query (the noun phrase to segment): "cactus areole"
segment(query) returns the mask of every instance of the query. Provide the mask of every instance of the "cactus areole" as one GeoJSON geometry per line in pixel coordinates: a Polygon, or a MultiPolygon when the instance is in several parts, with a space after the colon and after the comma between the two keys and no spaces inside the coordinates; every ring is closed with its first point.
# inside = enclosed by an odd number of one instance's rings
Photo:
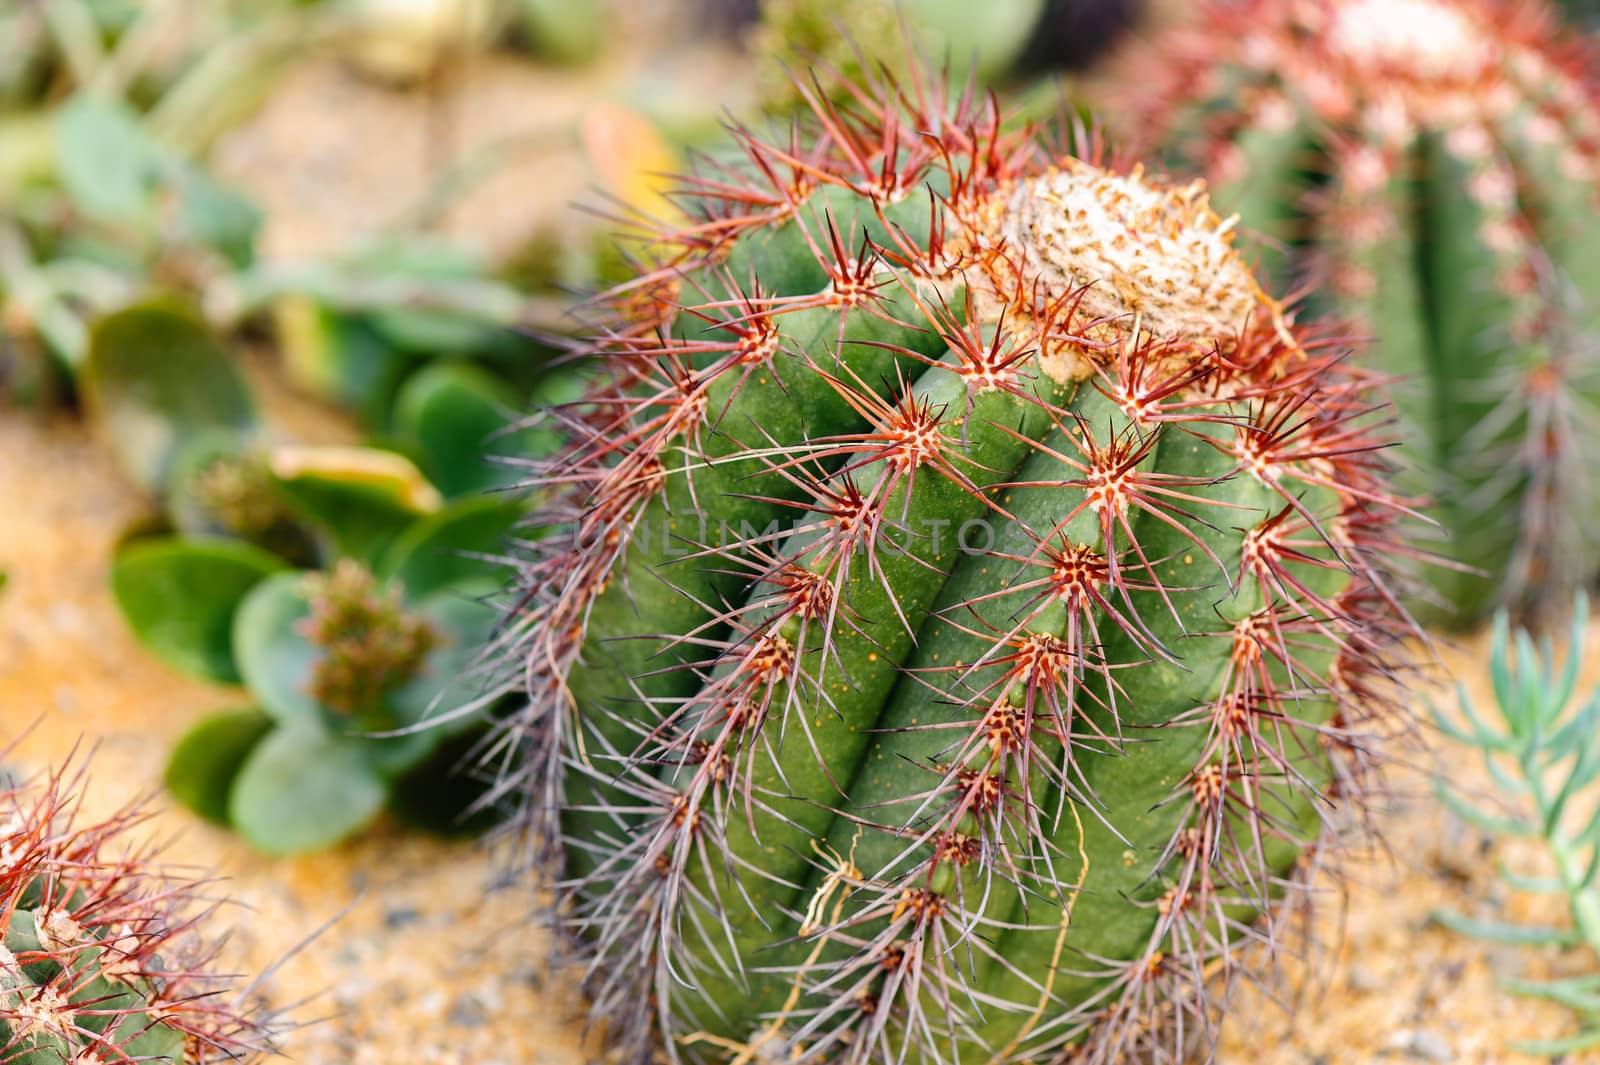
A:
{"type": "Polygon", "coordinates": [[[1460,564],[1428,569],[1441,619],[1470,624],[1497,604],[1542,614],[1600,574],[1600,423],[1600,163],[1600,52],[1560,32],[1555,9],[1540,0],[1321,0],[1317,3],[1207,0],[1194,13],[1193,24],[1161,36],[1121,83],[1134,85],[1129,128],[1169,144],[1211,177],[1215,201],[1270,238],[1262,252],[1278,273],[1321,278],[1327,303],[1373,341],[1371,363],[1400,378],[1395,398],[1408,427],[1409,492],[1429,497],[1439,531],[1425,547],[1460,564]]]}
{"type": "Polygon", "coordinates": [[[599,1019],[617,1049],[693,1061],[1003,1062],[1176,1048],[1211,1026],[1210,1000],[1250,944],[1270,944],[1308,848],[1321,854],[1365,779],[1368,731],[1385,727],[1372,696],[1401,623],[1378,570],[1398,507],[1386,492],[1363,381],[1257,286],[1199,185],[1175,187],[1050,148],[970,95],[948,95],[920,76],[909,86],[853,85],[779,141],[737,133],[740,158],[686,180],[681,221],[648,235],[639,279],[610,294],[614,314],[595,349],[613,380],[558,416],[572,443],[536,476],[552,528],[530,548],[501,649],[527,699],[497,754],[526,798],[599,1019]]]}

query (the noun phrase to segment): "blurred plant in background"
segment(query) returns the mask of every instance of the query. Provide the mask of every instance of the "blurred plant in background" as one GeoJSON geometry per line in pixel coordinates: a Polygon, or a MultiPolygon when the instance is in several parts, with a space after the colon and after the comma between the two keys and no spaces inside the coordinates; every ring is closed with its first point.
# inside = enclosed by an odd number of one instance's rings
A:
{"type": "Polygon", "coordinates": [[[748,25],[744,38],[760,64],[760,97],[766,109],[782,113],[798,108],[805,92],[816,91],[807,72],[814,66],[857,80],[884,67],[897,82],[903,80],[918,53],[944,63],[956,81],[972,76],[978,86],[989,86],[1046,71],[1082,69],[1109,52],[1143,13],[1143,0],[1000,0],[977,6],[961,0],[760,0],[746,3],[712,3],[708,6],[729,25],[748,25]]]}
{"type": "Polygon", "coordinates": [[[476,795],[468,781],[451,781],[455,765],[487,719],[478,711],[448,713],[477,699],[468,668],[493,626],[495,613],[479,600],[495,587],[496,558],[525,509],[518,500],[474,493],[450,501],[403,456],[371,448],[282,446],[219,460],[202,475],[251,496],[257,525],[273,522],[302,554],[295,558],[221,531],[134,535],[117,552],[110,577],[117,604],[135,635],[158,657],[180,671],[209,681],[244,685],[255,706],[218,715],[199,724],[173,756],[166,782],[179,799],[208,819],[238,829],[252,845],[274,853],[328,846],[361,828],[386,807],[408,821],[446,832],[484,826],[467,815],[476,795]]]}
{"type": "MultiPolygon", "coordinates": [[[[1496,837],[1531,841],[1540,851],[1541,872],[1501,866],[1499,876],[1511,890],[1564,898],[1571,916],[1570,927],[1544,927],[1482,919],[1447,911],[1435,915],[1442,924],[1472,937],[1519,947],[1585,947],[1591,969],[1600,961],[1600,783],[1600,689],[1577,703],[1573,698],[1584,652],[1588,599],[1579,594],[1564,663],[1558,670],[1551,642],[1544,640],[1538,646],[1524,629],[1511,638],[1505,612],[1496,614],[1489,665],[1498,715],[1491,720],[1474,708],[1464,688],[1458,692],[1459,720],[1433,707],[1435,723],[1445,736],[1480,756],[1499,794],[1487,803],[1441,775],[1436,786],[1441,800],[1468,823],[1496,837]]],[[[1540,981],[1514,979],[1505,985],[1515,994],[1546,998],[1570,1007],[1579,1017],[1579,1030],[1573,1035],[1514,1045],[1517,1052],[1556,1057],[1600,1047],[1600,972],[1540,981]]]]}
{"type": "MultiPolygon", "coordinates": [[[[475,796],[468,781],[451,782],[451,770],[486,719],[477,711],[436,719],[439,709],[473,702],[466,669],[488,636],[495,614],[478,599],[496,587],[494,558],[534,501],[490,493],[517,475],[483,456],[497,444],[535,457],[553,447],[556,437],[548,426],[513,424],[506,386],[471,366],[442,361],[415,372],[401,390],[388,425],[388,449],[278,442],[260,421],[245,385],[206,327],[184,310],[158,303],[134,306],[101,319],[90,342],[88,402],[130,475],[158,501],[161,512],[128,533],[112,565],[115,600],[135,635],[156,655],[181,672],[215,682],[244,684],[258,708],[203,721],[175,754],[167,782],[180,799],[209,819],[238,828],[253,845],[274,852],[325,847],[364,826],[385,806],[412,821],[449,831],[475,796]]],[[[536,394],[569,399],[582,385],[563,376],[536,394]]]]}
{"type": "MultiPolygon", "coordinates": [[[[24,402],[71,395],[85,364],[96,319],[156,294],[185,301],[231,345],[245,328],[260,325],[285,348],[293,379],[316,395],[354,408],[375,431],[387,430],[387,409],[408,370],[437,355],[493,362],[519,387],[531,385],[547,352],[515,332],[527,316],[527,297],[471,252],[413,232],[392,232],[312,262],[264,261],[259,246],[264,217],[252,200],[214,177],[206,156],[221,134],[251,114],[292,60],[321,52],[343,55],[359,67],[391,37],[428,61],[412,67],[418,76],[477,41],[455,32],[473,6],[253,0],[135,4],[81,0],[36,0],[6,15],[0,37],[13,53],[0,97],[0,138],[7,146],[0,168],[0,383],[24,402]]],[[[579,58],[562,12],[592,11],[594,6],[526,2],[484,6],[486,27],[520,26],[542,53],[579,58]]]]}
{"type": "Polygon", "coordinates": [[[1208,174],[1217,203],[1263,237],[1259,253],[1273,272],[1332,294],[1311,310],[1332,310],[1375,339],[1374,363],[1399,378],[1394,395],[1409,430],[1405,454],[1413,494],[1429,497],[1438,532],[1423,543],[1453,564],[1426,567],[1432,594],[1420,605],[1435,621],[1471,625],[1500,603],[1536,619],[1560,608],[1572,591],[1600,575],[1600,118],[1595,46],[1560,28],[1558,10],[1542,0],[1209,0],[1139,53],[1116,83],[1134,87],[1123,117],[1128,137],[1208,174]]]}
{"type": "Polygon", "coordinates": [[[249,267],[261,217],[249,202],[214,179],[200,158],[219,132],[260,101],[275,72],[309,30],[302,13],[285,4],[239,3],[204,5],[41,0],[12,6],[0,23],[0,79],[0,269],[0,360],[12,389],[34,398],[49,388],[52,371],[76,372],[87,352],[90,322],[152,288],[198,293],[216,274],[249,267]]]}

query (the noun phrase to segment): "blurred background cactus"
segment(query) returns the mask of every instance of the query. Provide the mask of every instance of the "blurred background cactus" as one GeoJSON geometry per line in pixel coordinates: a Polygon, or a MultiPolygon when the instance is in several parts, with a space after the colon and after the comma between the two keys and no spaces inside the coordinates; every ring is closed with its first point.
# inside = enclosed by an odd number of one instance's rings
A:
{"type": "Polygon", "coordinates": [[[1314,283],[1355,332],[1376,338],[1371,364],[1398,376],[1395,393],[1409,429],[1405,461],[1417,471],[1407,486],[1427,498],[1438,531],[1421,544],[1453,564],[1427,567],[1430,616],[1468,626],[1499,603],[1537,617],[1600,574],[1600,428],[1594,407],[1600,396],[1600,115],[1593,46],[1560,27],[1558,10],[1540,0],[1339,0],[1323,2],[1205,2],[1130,61],[1125,127],[1134,140],[1173,147],[1172,158],[1210,175],[1218,204],[1261,238],[1257,254],[1276,277],[1314,283]]]}

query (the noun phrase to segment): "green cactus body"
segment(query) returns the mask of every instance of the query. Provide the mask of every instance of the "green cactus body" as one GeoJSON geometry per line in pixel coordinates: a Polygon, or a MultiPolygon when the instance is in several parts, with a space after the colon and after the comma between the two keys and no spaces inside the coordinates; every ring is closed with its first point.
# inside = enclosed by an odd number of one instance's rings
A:
{"type": "Polygon", "coordinates": [[[0,1043],[5,1061],[25,1065],[92,1064],[133,1061],[187,1065],[258,1060],[268,1041],[266,1018],[249,1016],[223,997],[226,981],[209,973],[210,958],[190,906],[200,906],[195,885],[148,863],[148,855],[129,849],[126,830],[147,815],[132,808],[105,822],[80,823],[69,790],[83,783],[82,773],[0,791],[0,1043]]]}
{"type": "Polygon", "coordinates": [[[1397,507],[1385,490],[1363,381],[1258,288],[1198,185],[1178,188],[1044,149],[1031,130],[1009,131],[991,108],[916,79],[907,91],[849,85],[782,146],[739,135],[745,162],[688,183],[689,225],[651,237],[653,269],[611,295],[617,314],[595,354],[613,378],[578,404],[553,412],[573,441],[533,479],[550,504],[498,648],[527,701],[496,749],[509,787],[527,794],[531,835],[557,869],[562,916],[586,962],[595,1014],[618,1047],[641,1056],[660,1044],[691,1060],[1023,1061],[1078,1047],[1108,1061],[1141,1048],[1172,1055],[1211,1014],[1208,995],[1247,942],[1271,943],[1276,911],[1296,898],[1297,855],[1325,846],[1345,804],[1359,804],[1375,685],[1403,628],[1380,573],[1397,507]]]}
{"type": "Polygon", "coordinates": [[[1209,174],[1217,204],[1269,238],[1264,255],[1276,272],[1325,279],[1330,306],[1374,339],[1375,366],[1400,377],[1395,399],[1407,424],[1413,494],[1429,497],[1438,532],[1425,546],[1453,564],[1429,567],[1430,612],[1441,621],[1470,624],[1498,603],[1537,614],[1600,574],[1600,429],[1593,410],[1600,397],[1600,101],[1593,89],[1594,57],[1555,30],[1556,14],[1542,3],[1489,0],[1343,0],[1314,4],[1257,2],[1208,3],[1137,62],[1149,65],[1128,127],[1167,141],[1209,174]]]}

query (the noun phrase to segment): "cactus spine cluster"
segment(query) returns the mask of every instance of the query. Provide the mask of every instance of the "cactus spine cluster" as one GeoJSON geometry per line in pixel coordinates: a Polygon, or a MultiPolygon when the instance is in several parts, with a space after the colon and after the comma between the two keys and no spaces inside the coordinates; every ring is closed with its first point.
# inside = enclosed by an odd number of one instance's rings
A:
{"type": "Polygon", "coordinates": [[[903,89],[879,82],[828,88],[795,132],[773,142],[739,131],[740,157],[685,180],[682,224],[648,234],[638,278],[616,290],[594,354],[610,378],[580,403],[554,412],[572,443],[533,474],[550,528],[532,541],[498,650],[525,699],[494,752],[507,788],[524,794],[538,857],[555,867],[562,918],[583,961],[596,1018],[622,1050],[692,1060],[1012,1062],[1077,1052],[1109,1061],[1140,1050],[1170,1057],[1211,1030],[1212,998],[1249,949],[1278,940],[1282,907],[1303,900],[1300,855],[1327,860],[1346,812],[1360,809],[1371,766],[1370,735],[1396,723],[1378,692],[1403,622],[1380,569],[1400,507],[1387,492],[1366,379],[1257,285],[1199,184],[1173,187],[1008,127],[994,106],[917,72],[903,89]]]}
{"type": "Polygon", "coordinates": [[[1595,56],[1558,29],[1555,10],[1540,0],[1253,0],[1201,4],[1189,25],[1172,31],[1147,54],[1130,128],[1172,142],[1210,176],[1217,203],[1272,239],[1266,255],[1281,271],[1315,278],[1358,331],[1374,336],[1377,365],[1401,378],[1396,399],[1411,429],[1407,455],[1420,472],[1411,489],[1430,498],[1440,532],[1428,547],[1458,564],[1429,570],[1443,619],[1467,624],[1498,603],[1537,614],[1600,574],[1600,428],[1594,408],[1600,391],[1600,101],[1595,91],[1595,56]]]}
{"type": "Polygon", "coordinates": [[[157,866],[128,841],[128,830],[144,818],[139,809],[129,809],[103,822],[80,819],[74,795],[85,779],[81,772],[0,791],[0,1060],[17,1065],[106,1065],[133,1061],[186,1065],[254,1060],[267,1038],[262,1019],[236,1009],[225,995],[226,981],[210,972],[211,956],[198,924],[207,911],[195,885],[157,866]]]}

